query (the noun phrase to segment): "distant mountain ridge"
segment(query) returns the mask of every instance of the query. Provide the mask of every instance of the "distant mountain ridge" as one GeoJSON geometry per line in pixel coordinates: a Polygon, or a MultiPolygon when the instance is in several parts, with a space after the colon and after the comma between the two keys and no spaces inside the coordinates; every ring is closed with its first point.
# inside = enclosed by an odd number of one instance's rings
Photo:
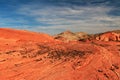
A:
{"type": "Polygon", "coordinates": [[[72,40],[77,41],[89,41],[93,40],[104,41],[120,41],[120,30],[114,30],[112,31],[108,31],[103,33],[95,34],[88,34],[84,32],[75,32],[75,33],[70,31],[66,31],[61,33],[54,36],[55,39],[57,39],[65,41],[74,41],[72,40]]]}
{"type": "Polygon", "coordinates": [[[75,32],[75,33],[70,31],[66,31],[64,32],[63,32],[54,36],[55,39],[58,39],[66,41],[66,40],[69,41],[73,41],[73,40],[77,41],[85,39],[87,39],[89,35],[87,33],[81,32],[75,32]]]}
{"type": "Polygon", "coordinates": [[[102,33],[100,33],[100,34],[96,36],[96,40],[105,41],[120,41],[120,30],[113,30],[115,31],[110,31],[102,33]]]}
{"type": "Polygon", "coordinates": [[[19,40],[17,41],[22,40],[26,40],[30,41],[30,40],[34,41],[38,41],[42,42],[47,41],[53,41],[55,39],[63,41],[91,41],[95,40],[100,41],[120,41],[120,30],[116,30],[110,31],[105,32],[96,34],[90,34],[83,32],[75,32],[67,31],[61,32],[61,33],[54,36],[51,36],[47,34],[43,33],[32,32],[24,30],[18,30],[6,28],[0,28],[0,38],[9,39],[19,40]]]}

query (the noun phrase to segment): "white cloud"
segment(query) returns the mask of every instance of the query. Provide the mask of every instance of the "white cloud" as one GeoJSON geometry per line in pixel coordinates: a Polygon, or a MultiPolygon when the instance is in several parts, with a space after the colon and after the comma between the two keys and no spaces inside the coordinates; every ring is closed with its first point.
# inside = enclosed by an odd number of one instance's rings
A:
{"type": "Polygon", "coordinates": [[[105,30],[117,29],[120,28],[120,19],[119,15],[118,17],[108,15],[108,12],[112,10],[113,9],[105,6],[88,7],[74,6],[74,8],[66,7],[53,6],[47,7],[43,7],[45,6],[38,8],[40,6],[38,5],[33,6],[29,5],[24,5],[22,6],[18,9],[18,13],[21,14],[31,17],[33,17],[35,21],[39,23],[39,22],[44,24],[48,24],[48,26],[47,27],[43,26],[38,26],[37,25],[36,30],[41,29],[45,31],[48,29],[50,30],[48,31],[54,31],[59,29],[60,30],[64,30],[69,29],[75,31],[79,31],[77,30],[82,31],[80,30],[91,32],[95,32],[100,31],[98,32],[105,30]]]}

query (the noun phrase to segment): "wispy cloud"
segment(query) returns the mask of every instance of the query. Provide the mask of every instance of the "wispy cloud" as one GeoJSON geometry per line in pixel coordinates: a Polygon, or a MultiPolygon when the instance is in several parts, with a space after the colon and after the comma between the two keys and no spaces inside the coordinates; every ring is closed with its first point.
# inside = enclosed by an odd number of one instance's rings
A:
{"type": "Polygon", "coordinates": [[[120,1],[118,0],[76,0],[11,0],[13,1],[7,0],[0,0],[0,27],[6,27],[24,29],[35,31],[44,32],[54,34],[68,29],[74,31],[85,31],[91,33],[93,33],[115,29],[120,29],[120,1]]]}
{"type": "Polygon", "coordinates": [[[105,6],[95,6],[97,7],[89,6],[84,7],[80,6],[74,6],[71,8],[72,7],[62,6],[64,7],[56,6],[43,7],[39,8],[38,9],[39,5],[32,6],[30,5],[22,5],[18,10],[19,13],[23,15],[33,17],[36,22],[44,24],[47,24],[47,28],[46,26],[40,26],[42,25],[36,27],[37,31],[39,29],[45,30],[43,31],[45,32],[49,30],[50,31],[54,31],[59,29],[60,30],[64,30],[69,29],[75,31],[82,30],[91,32],[95,31],[94,32],[100,31],[99,32],[104,29],[104,30],[117,29],[120,27],[120,16],[116,16],[108,15],[108,14],[113,8],[105,6]]]}

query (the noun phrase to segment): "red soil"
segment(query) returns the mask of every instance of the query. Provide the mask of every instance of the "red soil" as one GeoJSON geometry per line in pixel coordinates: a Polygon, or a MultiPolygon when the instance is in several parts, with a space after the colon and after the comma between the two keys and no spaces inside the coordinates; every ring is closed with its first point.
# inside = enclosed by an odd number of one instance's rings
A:
{"type": "Polygon", "coordinates": [[[99,41],[94,40],[96,41],[85,42],[75,41],[63,42],[58,40],[54,40],[51,36],[41,33],[38,33],[26,31],[7,29],[0,29],[0,79],[3,80],[120,80],[120,42],[108,41],[109,42],[99,41]]]}

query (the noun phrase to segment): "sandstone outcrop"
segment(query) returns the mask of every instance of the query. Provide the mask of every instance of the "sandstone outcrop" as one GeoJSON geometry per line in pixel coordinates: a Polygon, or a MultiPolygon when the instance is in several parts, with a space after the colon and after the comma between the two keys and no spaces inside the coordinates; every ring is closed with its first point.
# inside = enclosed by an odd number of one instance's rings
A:
{"type": "Polygon", "coordinates": [[[59,34],[55,35],[55,37],[53,38],[65,41],[80,41],[84,40],[88,38],[88,34],[83,32],[75,32],[75,33],[70,31],[67,31],[63,32],[59,34]]]}
{"type": "MultiPolygon", "coordinates": [[[[94,39],[95,34],[94,36],[93,34],[91,38],[95,41],[84,42],[80,41],[76,41],[72,38],[72,40],[70,36],[74,36],[77,34],[73,33],[72,33],[68,31],[61,34],[65,37],[72,41],[67,41],[53,39],[53,37],[46,34],[27,31],[8,29],[0,29],[0,79],[3,80],[120,80],[120,42],[114,40],[118,40],[115,36],[118,34],[114,33],[107,33],[99,35],[97,35],[98,39],[94,39]],[[101,36],[104,35],[100,41],[99,37],[101,36]]],[[[86,39],[86,35],[82,36],[86,39]]],[[[82,34],[80,33],[79,37],[82,34]]]]}
{"type": "Polygon", "coordinates": [[[96,37],[96,40],[103,41],[120,41],[120,34],[119,33],[111,32],[105,32],[107,33],[100,34],[100,35],[96,37]]]}

